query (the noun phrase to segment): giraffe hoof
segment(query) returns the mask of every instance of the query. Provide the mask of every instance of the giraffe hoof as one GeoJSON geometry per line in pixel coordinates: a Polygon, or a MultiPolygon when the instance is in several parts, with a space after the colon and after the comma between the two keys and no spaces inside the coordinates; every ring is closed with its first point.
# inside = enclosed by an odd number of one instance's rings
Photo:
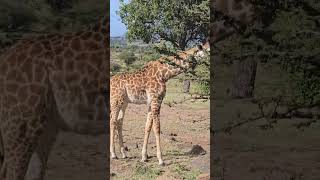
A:
{"type": "Polygon", "coordinates": [[[122,156],[122,159],[127,159],[129,157],[126,156],[122,156]]]}
{"type": "Polygon", "coordinates": [[[162,161],[160,161],[159,164],[161,166],[165,166],[165,163],[162,161]]]}
{"type": "Polygon", "coordinates": [[[111,159],[118,159],[117,156],[111,156],[111,159]]]}
{"type": "Polygon", "coordinates": [[[147,158],[143,158],[139,161],[142,162],[147,162],[147,158]]]}

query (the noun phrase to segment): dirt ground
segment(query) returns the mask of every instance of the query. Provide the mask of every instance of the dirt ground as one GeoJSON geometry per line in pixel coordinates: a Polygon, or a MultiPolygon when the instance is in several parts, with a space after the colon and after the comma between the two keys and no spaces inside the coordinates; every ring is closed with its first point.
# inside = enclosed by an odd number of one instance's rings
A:
{"type": "Polygon", "coordinates": [[[198,106],[196,110],[188,104],[182,104],[171,107],[167,105],[163,105],[161,109],[161,141],[163,156],[166,165],[163,167],[158,166],[158,162],[156,156],[156,147],[153,133],[150,137],[148,148],[148,155],[151,157],[147,163],[140,163],[143,138],[147,109],[145,105],[129,105],[126,115],[124,130],[124,135],[125,143],[128,148],[129,159],[125,160],[120,159],[111,161],[111,169],[112,179],[196,179],[197,176],[204,173],[210,173],[210,159],[209,124],[210,123],[208,106],[200,106],[194,105],[202,102],[193,102],[193,106],[198,106]],[[185,154],[187,152],[191,149],[192,145],[200,145],[206,151],[206,155],[191,157],[185,154]]]}
{"type": "Polygon", "coordinates": [[[106,179],[106,174],[107,170],[106,161],[107,161],[106,156],[107,149],[105,141],[106,141],[106,135],[94,136],[89,136],[66,132],[61,132],[58,137],[55,145],[49,157],[45,180],[101,180],[106,179]]]}
{"type": "MultiPolygon", "coordinates": [[[[161,111],[161,141],[163,156],[166,165],[163,167],[158,166],[158,162],[156,156],[155,141],[153,133],[151,131],[148,148],[148,154],[150,158],[147,163],[140,163],[142,143],[147,110],[146,105],[136,105],[130,104],[127,109],[124,122],[124,142],[128,149],[128,159],[111,160],[111,169],[112,179],[195,179],[201,174],[206,174],[210,173],[209,124],[209,102],[198,101],[174,105],[173,107],[163,104],[161,111]],[[206,151],[205,155],[191,157],[184,153],[191,149],[192,145],[200,145],[206,151]]],[[[106,156],[109,151],[105,144],[106,135],[96,136],[90,136],[80,135],[72,133],[62,132],[58,137],[57,141],[49,158],[46,180],[69,180],[73,179],[82,180],[97,180],[106,179],[106,156]]],[[[116,145],[116,154],[120,154],[118,147],[116,145]]]]}

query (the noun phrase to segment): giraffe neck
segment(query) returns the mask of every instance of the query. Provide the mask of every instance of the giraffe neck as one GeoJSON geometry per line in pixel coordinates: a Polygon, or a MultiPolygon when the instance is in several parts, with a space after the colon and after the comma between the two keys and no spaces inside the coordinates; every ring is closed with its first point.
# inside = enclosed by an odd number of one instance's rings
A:
{"type": "Polygon", "coordinates": [[[196,51],[198,51],[198,49],[197,48],[193,48],[186,51],[179,52],[176,56],[163,57],[156,61],[153,61],[147,64],[145,68],[147,71],[151,71],[152,72],[146,74],[153,74],[159,78],[164,82],[166,82],[170,79],[180,74],[185,72],[189,69],[192,68],[195,63],[195,60],[193,56],[196,51]]]}
{"type": "Polygon", "coordinates": [[[212,28],[210,28],[214,30],[211,33],[212,38],[210,40],[213,42],[217,42],[227,38],[228,37],[237,32],[240,27],[246,25],[250,24],[253,21],[254,13],[253,5],[251,4],[246,0],[214,0],[216,1],[212,1],[212,6],[214,10],[215,16],[223,16],[223,19],[214,23],[212,28]]]}

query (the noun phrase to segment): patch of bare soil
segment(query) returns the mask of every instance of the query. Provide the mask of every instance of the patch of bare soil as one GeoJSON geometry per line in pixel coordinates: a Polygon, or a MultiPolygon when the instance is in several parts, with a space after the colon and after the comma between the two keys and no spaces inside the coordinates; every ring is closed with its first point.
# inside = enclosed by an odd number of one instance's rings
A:
{"type": "Polygon", "coordinates": [[[107,160],[106,155],[107,150],[106,143],[106,135],[94,136],[88,136],[65,132],[61,132],[58,137],[55,145],[49,157],[45,180],[89,180],[101,180],[106,179],[107,166],[106,163],[107,160]]]}

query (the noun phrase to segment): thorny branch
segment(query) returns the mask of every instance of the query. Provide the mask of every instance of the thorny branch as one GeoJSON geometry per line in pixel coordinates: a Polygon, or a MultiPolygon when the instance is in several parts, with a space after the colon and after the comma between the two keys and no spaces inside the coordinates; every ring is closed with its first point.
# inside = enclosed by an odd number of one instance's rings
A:
{"type": "Polygon", "coordinates": [[[218,129],[210,128],[210,132],[214,135],[222,132],[226,134],[232,134],[232,130],[236,128],[240,127],[246,124],[258,121],[262,119],[268,120],[266,124],[259,126],[261,129],[265,130],[273,128],[276,123],[280,120],[286,119],[299,118],[307,119],[306,121],[294,124],[293,126],[299,129],[304,130],[302,129],[308,127],[312,124],[320,120],[320,105],[319,103],[306,106],[293,105],[287,108],[286,112],[282,112],[278,109],[285,104],[283,97],[273,97],[271,98],[263,98],[258,100],[256,99],[252,100],[253,103],[257,104],[259,111],[259,115],[255,117],[248,118],[239,122],[234,123],[228,126],[218,129]],[[272,103],[273,107],[271,113],[266,113],[266,107],[272,103]]]}

